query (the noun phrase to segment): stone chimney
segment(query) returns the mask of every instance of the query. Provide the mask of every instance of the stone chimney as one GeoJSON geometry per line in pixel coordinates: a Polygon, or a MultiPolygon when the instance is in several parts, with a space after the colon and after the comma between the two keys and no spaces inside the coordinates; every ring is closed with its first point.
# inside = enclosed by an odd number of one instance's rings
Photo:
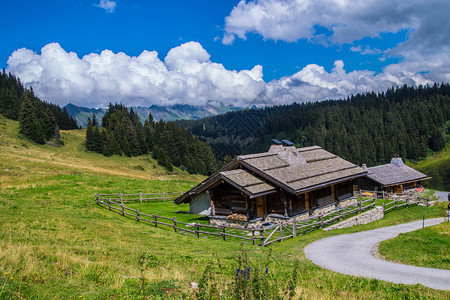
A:
{"type": "Polygon", "coordinates": [[[393,164],[397,166],[398,167],[403,167],[406,165],[403,162],[402,158],[400,157],[395,157],[391,159],[391,164],[393,164]]]}

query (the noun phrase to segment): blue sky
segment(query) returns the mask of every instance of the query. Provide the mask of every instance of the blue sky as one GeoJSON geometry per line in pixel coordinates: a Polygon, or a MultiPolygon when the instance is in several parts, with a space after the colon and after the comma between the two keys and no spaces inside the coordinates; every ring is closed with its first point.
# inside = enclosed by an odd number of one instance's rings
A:
{"type": "Polygon", "coordinates": [[[19,77],[43,99],[63,105],[71,102],[80,105],[98,107],[114,100],[129,105],[174,104],[179,103],[201,105],[211,102],[243,106],[255,103],[266,104],[281,104],[344,97],[353,93],[384,89],[397,84],[425,84],[437,81],[450,81],[449,43],[447,39],[450,27],[447,15],[450,9],[448,1],[400,1],[374,1],[318,0],[196,1],[159,1],[94,0],[86,1],[1,1],[0,6],[3,20],[0,59],[1,66],[19,77]]]}

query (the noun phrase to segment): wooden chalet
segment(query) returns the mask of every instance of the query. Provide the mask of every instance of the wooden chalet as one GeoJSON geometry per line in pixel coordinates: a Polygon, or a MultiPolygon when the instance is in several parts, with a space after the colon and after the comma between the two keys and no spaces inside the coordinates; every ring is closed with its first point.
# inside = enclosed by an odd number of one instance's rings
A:
{"type": "Polygon", "coordinates": [[[361,182],[361,188],[373,191],[384,191],[390,193],[402,194],[406,190],[421,187],[423,180],[429,179],[430,177],[410,167],[406,166],[401,157],[394,157],[389,164],[381,165],[367,168],[364,164],[363,166],[369,173],[361,182]]]}
{"type": "Polygon", "coordinates": [[[201,213],[209,215],[211,223],[220,224],[234,221],[230,216],[240,216],[240,220],[259,225],[264,221],[278,222],[291,220],[293,218],[303,219],[313,214],[333,209],[341,202],[351,197],[359,179],[368,174],[366,170],[327,151],[318,146],[296,148],[290,143],[284,145],[274,139],[277,143],[273,144],[268,152],[239,156],[219,171],[175,200],[175,204],[190,203],[190,213],[201,213]]]}

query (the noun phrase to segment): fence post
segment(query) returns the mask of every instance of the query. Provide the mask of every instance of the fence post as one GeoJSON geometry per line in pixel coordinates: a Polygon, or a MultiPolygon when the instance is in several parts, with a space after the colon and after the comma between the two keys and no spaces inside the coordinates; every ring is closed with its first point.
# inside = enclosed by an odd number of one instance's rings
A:
{"type": "Polygon", "coordinates": [[[283,225],[281,222],[279,226],[280,230],[280,237],[282,241],[283,233],[283,225]]]}
{"type": "Polygon", "coordinates": [[[120,201],[123,206],[123,197],[122,193],[119,194],[120,198],[120,201]]]}
{"type": "Polygon", "coordinates": [[[165,192],[163,192],[163,202],[165,202],[165,192]]]}
{"type": "Polygon", "coordinates": [[[427,201],[426,206],[428,209],[429,205],[429,198],[427,198],[426,201],[427,201]]]}
{"type": "Polygon", "coordinates": [[[141,193],[140,191],[139,196],[140,203],[142,203],[142,191],[141,193]]]}
{"type": "Polygon", "coordinates": [[[394,203],[394,209],[397,210],[397,198],[395,198],[394,203]]]}
{"type": "Polygon", "coordinates": [[[124,205],[125,204],[121,203],[122,211],[122,215],[125,216],[124,211],[124,205]]]}
{"type": "Polygon", "coordinates": [[[255,241],[254,228],[252,227],[251,231],[252,235],[252,239],[253,245],[255,245],[255,241]]]}
{"type": "Polygon", "coordinates": [[[96,194],[96,200],[97,204],[99,204],[98,199],[98,191],[96,194]]]}
{"type": "Polygon", "coordinates": [[[226,231],[225,227],[226,226],[222,225],[222,234],[224,242],[226,239],[225,231],[226,231]]]}
{"type": "Polygon", "coordinates": [[[176,217],[173,218],[174,226],[174,231],[177,232],[177,226],[176,217]]]}
{"type": "Polygon", "coordinates": [[[154,216],[155,222],[155,227],[157,227],[157,215],[155,212],[154,216]]]}
{"type": "Polygon", "coordinates": [[[406,207],[409,208],[409,196],[406,200],[406,207]]]}
{"type": "Polygon", "coordinates": [[[264,228],[260,227],[261,237],[261,247],[264,247],[265,246],[264,241],[264,228]]]}
{"type": "Polygon", "coordinates": [[[383,214],[385,211],[385,203],[383,202],[382,206],[383,210],[383,214]]]}
{"type": "Polygon", "coordinates": [[[111,198],[108,198],[108,202],[109,210],[111,210],[111,198]]]}
{"type": "Polygon", "coordinates": [[[319,215],[319,228],[322,229],[322,215],[319,215]]]}
{"type": "Polygon", "coordinates": [[[199,238],[200,237],[199,228],[199,222],[197,221],[196,225],[196,229],[197,237],[199,238]]]}
{"type": "Polygon", "coordinates": [[[138,208],[136,212],[137,216],[136,216],[138,223],[140,220],[140,215],[139,210],[138,208]]]}
{"type": "Polygon", "coordinates": [[[296,222],[294,218],[293,223],[293,232],[292,230],[293,234],[293,238],[295,238],[297,236],[296,231],[296,222]]]}

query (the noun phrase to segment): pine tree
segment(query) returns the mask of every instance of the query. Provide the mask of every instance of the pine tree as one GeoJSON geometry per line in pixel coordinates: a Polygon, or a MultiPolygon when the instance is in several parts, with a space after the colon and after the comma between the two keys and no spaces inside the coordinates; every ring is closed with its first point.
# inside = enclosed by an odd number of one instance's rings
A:
{"type": "Polygon", "coordinates": [[[20,128],[20,132],[29,138],[33,141],[40,144],[45,144],[45,139],[42,128],[42,121],[39,120],[36,115],[37,111],[32,101],[25,94],[21,107],[21,113],[19,121],[20,128]]]}
{"type": "Polygon", "coordinates": [[[58,125],[55,125],[54,129],[53,140],[54,138],[54,143],[58,145],[64,145],[64,143],[61,138],[59,126],[58,128],[58,125]]]}
{"type": "Polygon", "coordinates": [[[436,152],[442,150],[445,146],[445,140],[443,135],[440,129],[436,127],[435,127],[433,131],[429,140],[429,145],[430,149],[436,152]]]}
{"type": "Polygon", "coordinates": [[[94,143],[95,145],[94,136],[94,131],[91,119],[89,117],[88,119],[86,131],[86,136],[85,145],[86,149],[90,151],[94,151],[95,148],[94,143]]]}
{"type": "Polygon", "coordinates": [[[103,151],[103,141],[102,136],[100,133],[98,126],[94,126],[94,128],[92,136],[92,151],[94,151],[98,153],[102,153],[103,151]]]}

